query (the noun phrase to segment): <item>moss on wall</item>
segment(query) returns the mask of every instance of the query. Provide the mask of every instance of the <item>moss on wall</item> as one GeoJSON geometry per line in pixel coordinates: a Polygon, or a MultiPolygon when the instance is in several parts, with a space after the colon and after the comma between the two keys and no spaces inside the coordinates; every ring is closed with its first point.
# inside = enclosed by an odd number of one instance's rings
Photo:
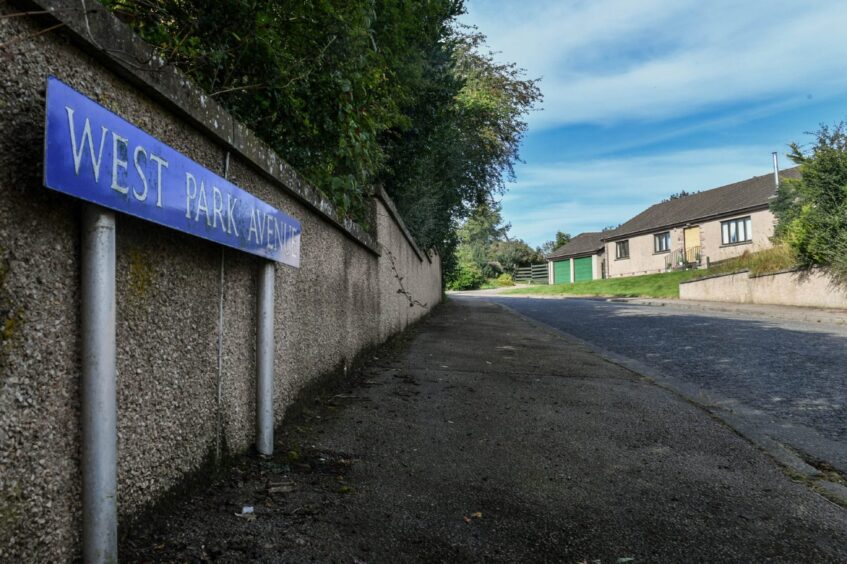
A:
{"type": "Polygon", "coordinates": [[[150,258],[149,254],[139,248],[135,247],[129,249],[129,284],[132,296],[141,298],[147,295],[153,283],[155,272],[155,268],[150,258]]]}

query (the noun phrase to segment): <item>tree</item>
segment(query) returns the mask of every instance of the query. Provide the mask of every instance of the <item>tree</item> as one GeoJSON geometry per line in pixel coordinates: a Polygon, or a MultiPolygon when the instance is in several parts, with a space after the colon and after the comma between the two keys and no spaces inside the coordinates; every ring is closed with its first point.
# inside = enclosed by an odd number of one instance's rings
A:
{"type": "Polygon", "coordinates": [[[771,207],[778,220],[776,235],[790,245],[796,252],[800,264],[807,267],[819,265],[829,267],[834,275],[843,282],[847,282],[847,130],[842,122],[832,126],[822,125],[818,131],[810,134],[815,138],[812,148],[806,152],[797,142],[790,145],[789,158],[800,166],[801,177],[796,179],[785,179],[781,181],[776,200],[771,207]]]}
{"type": "Polygon", "coordinates": [[[486,278],[494,278],[504,273],[514,275],[519,267],[543,261],[542,257],[525,242],[519,239],[512,239],[507,235],[511,225],[503,223],[500,204],[494,202],[484,202],[466,219],[458,230],[458,242],[455,254],[456,266],[448,280],[448,286],[454,289],[468,289],[475,280],[477,288],[486,278]]]}
{"type": "Polygon", "coordinates": [[[516,66],[496,63],[484,50],[484,37],[459,26],[456,18],[464,12],[464,0],[429,0],[425,2],[397,2],[393,0],[323,0],[319,2],[279,2],[275,0],[102,0],[159,51],[160,55],[183,71],[298,170],[333,202],[338,212],[367,226],[373,185],[383,184],[421,247],[439,249],[448,273],[453,263],[459,225],[481,203],[492,200],[510,176],[526,126],[523,116],[541,99],[535,80],[524,80],[516,66]]]}
{"type": "Polygon", "coordinates": [[[571,239],[571,235],[561,231],[557,231],[556,235],[554,240],[546,242],[540,247],[537,249],[537,253],[543,256],[547,256],[557,249],[567,244],[571,239]]]}
{"type": "Polygon", "coordinates": [[[482,273],[491,274],[485,272],[491,261],[489,248],[493,243],[506,237],[509,228],[508,224],[502,225],[502,217],[500,211],[500,205],[496,203],[482,203],[458,230],[458,243],[456,254],[457,264],[474,264],[482,273]]]}
{"type": "Polygon", "coordinates": [[[514,66],[496,63],[489,54],[484,54],[484,37],[456,29],[450,39],[451,50],[447,59],[442,58],[445,53],[436,53],[438,77],[408,111],[416,117],[414,127],[392,129],[386,133],[389,164],[381,179],[416,238],[425,246],[440,249],[445,271],[449,273],[459,255],[453,252],[460,240],[451,235],[460,224],[480,207],[490,206],[495,196],[504,190],[506,180],[513,177],[512,165],[518,158],[518,148],[527,127],[523,117],[541,98],[536,81],[523,79],[521,70],[514,66]]]}
{"type": "Polygon", "coordinates": [[[494,241],[488,248],[488,253],[489,261],[496,263],[500,266],[501,271],[514,276],[518,268],[530,265],[536,263],[543,262],[544,258],[535,250],[522,240],[518,239],[494,241]]]}

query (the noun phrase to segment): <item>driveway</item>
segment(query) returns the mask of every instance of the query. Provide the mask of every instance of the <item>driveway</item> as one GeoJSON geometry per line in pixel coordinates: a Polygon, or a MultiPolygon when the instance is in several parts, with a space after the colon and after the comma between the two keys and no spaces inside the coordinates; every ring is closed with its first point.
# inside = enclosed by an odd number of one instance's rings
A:
{"type": "Polygon", "coordinates": [[[803,321],[799,311],[794,320],[786,317],[783,311],[765,307],[746,307],[727,312],[725,305],[693,309],[682,303],[665,302],[659,304],[574,298],[542,299],[485,296],[474,298],[493,301],[583,341],[612,360],[652,377],[704,405],[754,440],[775,441],[814,465],[833,464],[844,473],[847,469],[847,326],[835,321],[839,316],[824,315],[824,323],[803,321]]]}
{"type": "Polygon", "coordinates": [[[692,403],[595,354],[575,340],[541,327],[498,306],[479,299],[450,301],[409,332],[395,348],[371,354],[357,384],[306,403],[302,417],[287,417],[277,438],[273,459],[239,458],[231,472],[153,512],[122,539],[121,558],[126,561],[317,562],[361,563],[432,562],[599,562],[603,564],[661,562],[847,562],[847,512],[801,483],[789,479],[766,455],[692,403]]]}

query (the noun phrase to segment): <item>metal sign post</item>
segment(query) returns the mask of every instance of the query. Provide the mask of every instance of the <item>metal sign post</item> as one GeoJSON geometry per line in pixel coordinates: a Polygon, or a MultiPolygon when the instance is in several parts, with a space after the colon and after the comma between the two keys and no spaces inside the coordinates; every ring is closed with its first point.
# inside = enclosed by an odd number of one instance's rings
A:
{"type": "Polygon", "coordinates": [[[82,448],[83,559],[87,563],[117,562],[117,455],[116,348],[115,249],[115,215],[110,211],[91,204],[84,206],[82,221],[81,292],[82,370],[81,380],[82,448]]]}
{"type": "Polygon", "coordinates": [[[257,390],[256,413],[257,433],[256,448],[260,454],[268,456],[273,455],[273,429],[274,425],[273,408],[274,356],[274,303],[275,299],[274,290],[275,264],[268,261],[260,266],[258,289],[257,362],[257,379],[256,386],[257,390]]]}

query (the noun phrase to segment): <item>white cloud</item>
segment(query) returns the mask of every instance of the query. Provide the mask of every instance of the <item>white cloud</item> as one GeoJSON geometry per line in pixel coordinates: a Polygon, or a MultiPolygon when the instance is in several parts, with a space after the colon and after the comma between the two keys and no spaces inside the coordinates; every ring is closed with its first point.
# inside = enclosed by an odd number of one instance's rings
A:
{"type": "Polygon", "coordinates": [[[527,69],[529,76],[543,76],[544,111],[531,114],[530,125],[543,128],[580,123],[616,123],[629,120],[663,120],[731,103],[803,101],[807,93],[825,99],[847,93],[847,75],[842,71],[847,51],[842,29],[847,19],[847,2],[833,0],[797,2],[781,0],[740,2],[725,0],[700,1],[686,0],[581,0],[524,2],[471,0],[466,21],[479,26],[493,50],[502,51],[501,57],[527,69]]]}
{"type": "Polygon", "coordinates": [[[575,235],[584,231],[596,231],[608,226],[622,223],[671,194],[684,190],[689,192],[709,189],[769,172],[770,148],[762,146],[739,146],[700,150],[684,150],[663,154],[577,161],[565,161],[539,166],[522,166],[519,172],[519,181],[512,185],[502,201],[504,218],[512,224],[511,235],[536,246],[552,238],[558,229],[575,235]]]}

